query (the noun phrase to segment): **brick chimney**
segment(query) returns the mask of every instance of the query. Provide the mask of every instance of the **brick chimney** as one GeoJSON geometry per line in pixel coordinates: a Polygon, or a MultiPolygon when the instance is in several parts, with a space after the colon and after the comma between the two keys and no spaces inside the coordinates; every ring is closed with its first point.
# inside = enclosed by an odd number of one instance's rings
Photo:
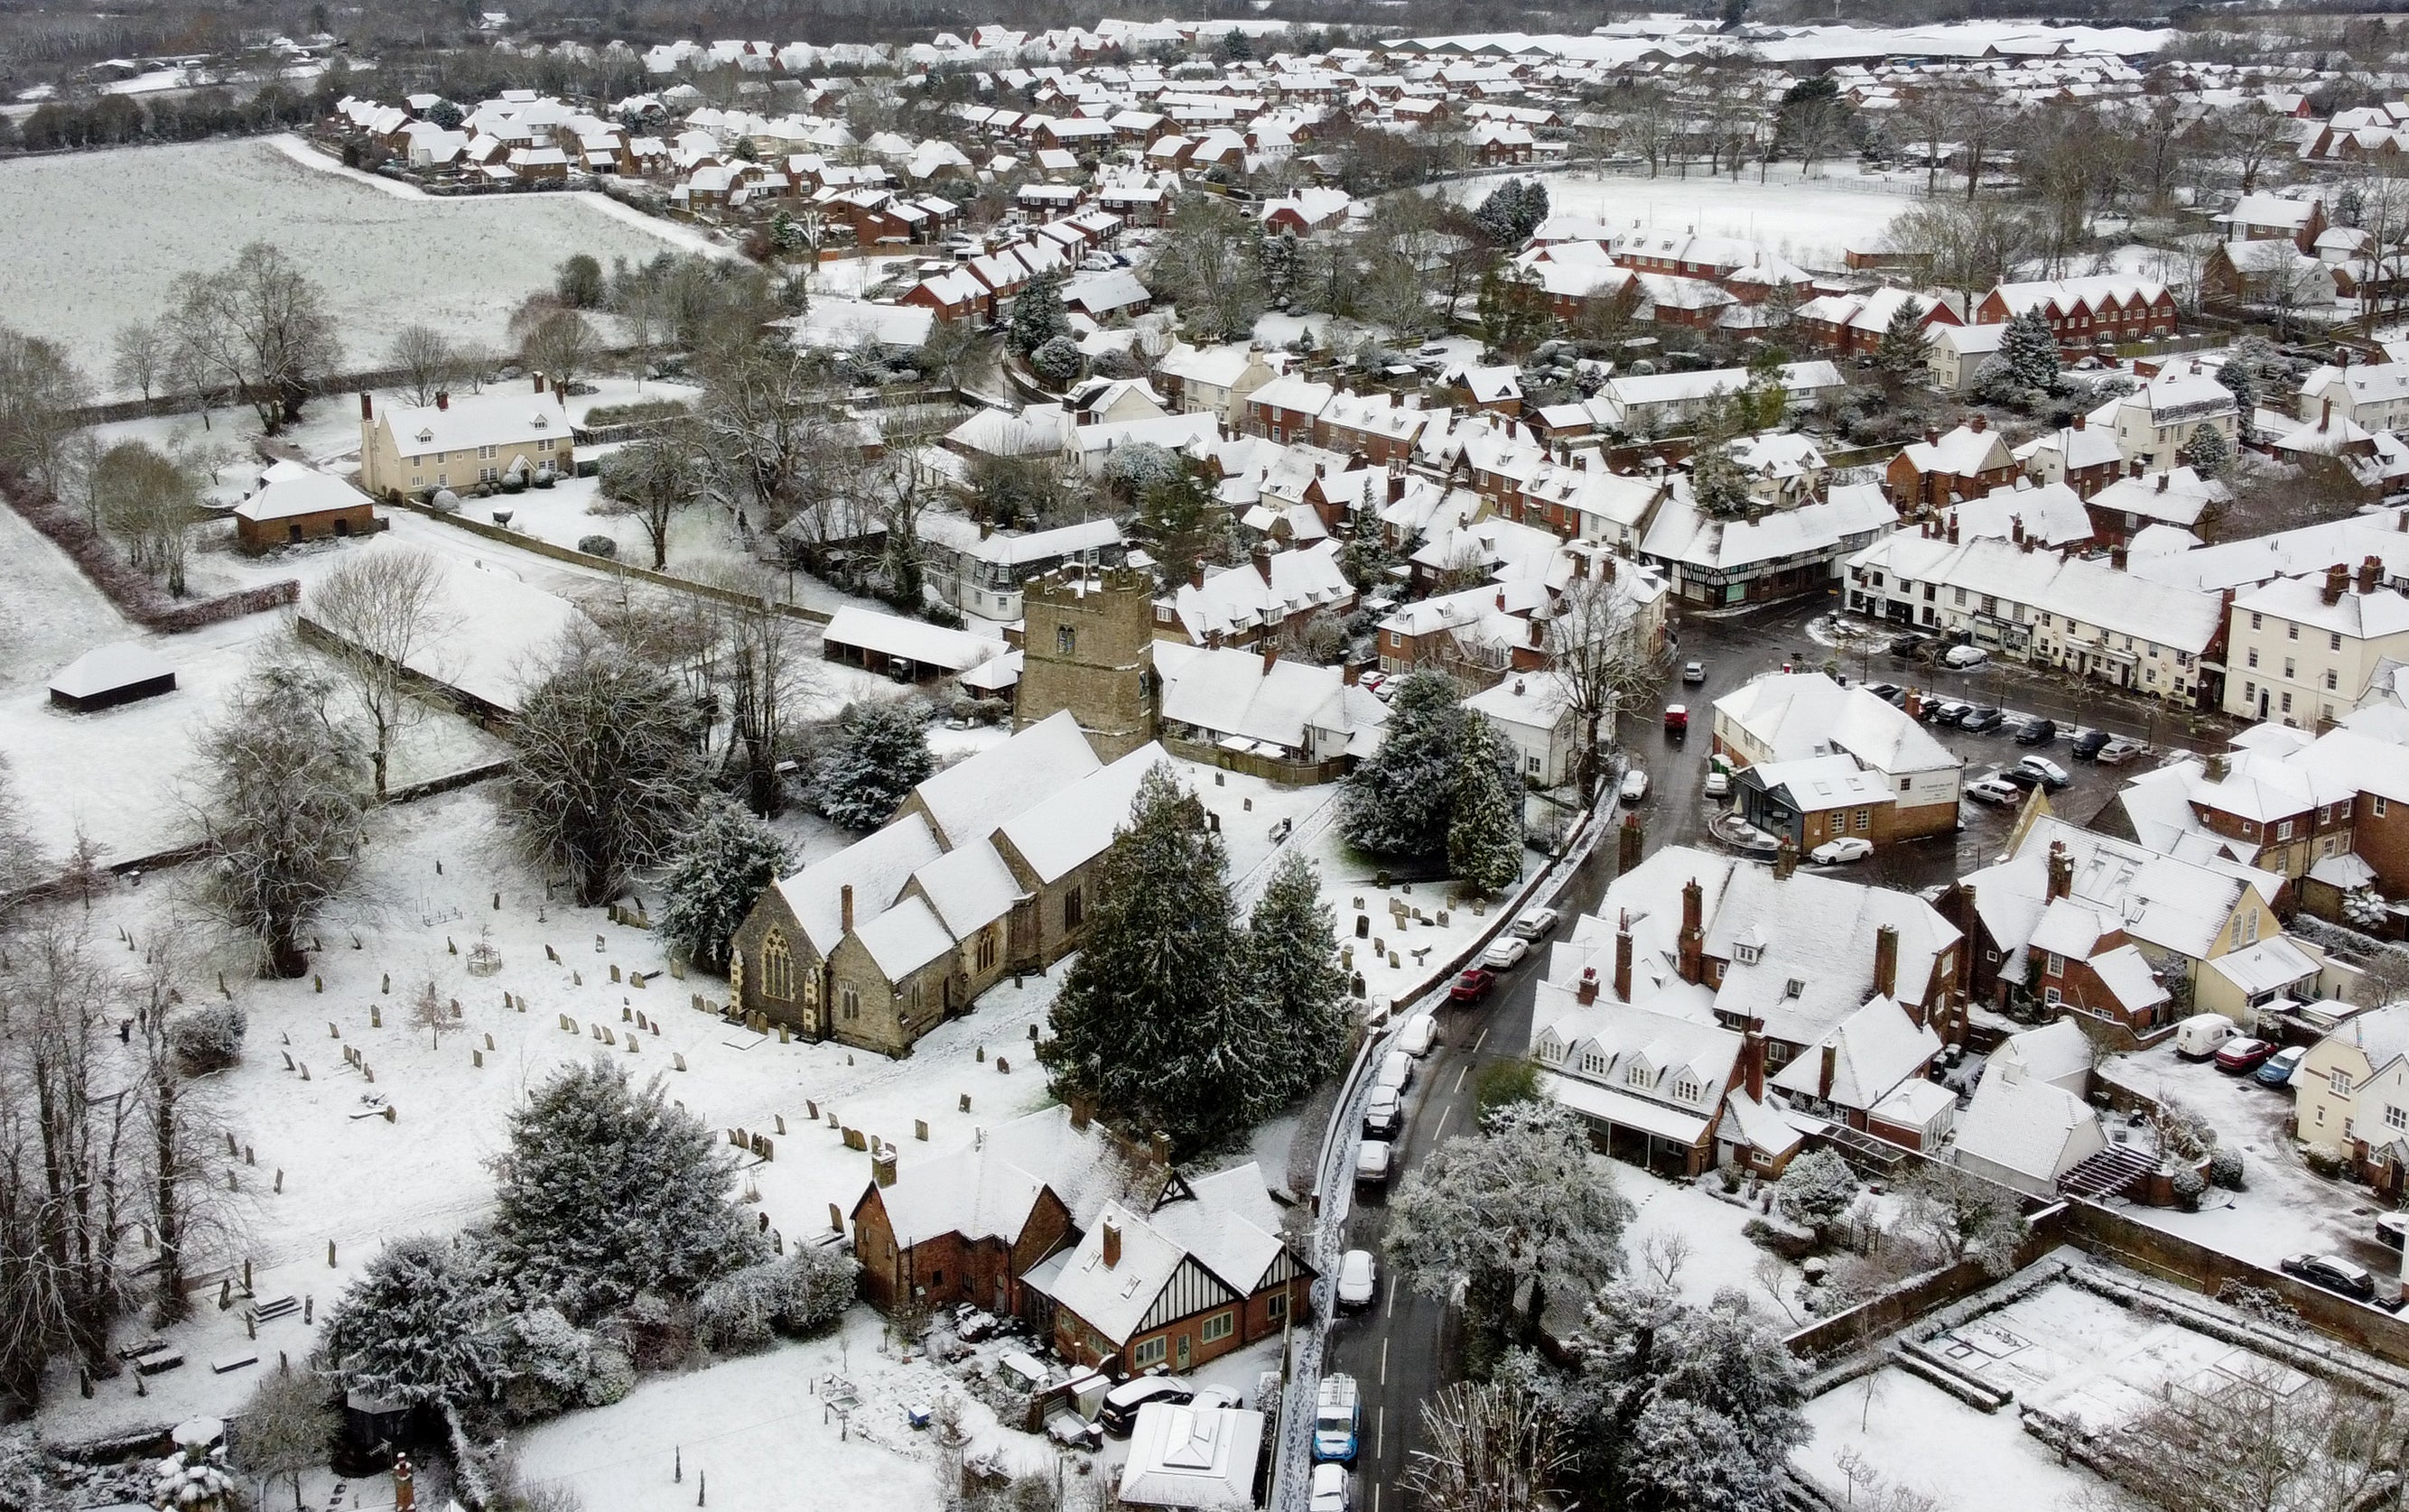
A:
{"type": "Polygon", "coordinates": [[[397,1456],[392,1470],[395,1512],[411,1512],[414,1507],[414,1488],[412,1468],[405,1457],[397,1456]]]}
{"type": "Polygon", "coordinates": [[[2020,514],[2011,517],[2011,540],[2021,546],[2026,540],[2027,535],[2024,524],[2020,514]]]}
{"type": "Polygon", "coordinates": [[[847,934],[852,932],[854,926],[854,887],[848,883],[840,889],[841,932],[847,934]]]}
{"type": "Polygon", "coordinates": [[[440,411],[448,411],[449,400],[449,395],[447,391],[439,390],[435,395],[436,408],[440,411]]]}
{"type": "Polygon", "coordinates": [[[1642,858],[1644,830],[1638,814],[1626,814],[1617,832],[1617,876],[1627,874],[1638,866],[1642,858]]]}
{"type": "Polygon", "coordinates": [[[2122,571],[2128,568],[2128,553],[2127,545],[2121,541],[2111,547],[2111,566],[2113,570],[2122,571]]]}
{"type": "Polygon", "coordinates": [[[1897,993],[1897,974],[1899,941],[1898,931],[1894,926],[1879,927],[1876,933],[1873,976],[1873,991],[1877,996],[1895,997],[1897,993]]]}
{"type": "Polygon", "coordinates": [[[2330,397],[2322,401],[2321,412],[2318,429],[2322,434],[2330,427],[2331,415],[2331,401],[2330,397]]]}
{"type": "Polygon", "coordinates": [[[2348,587],[2351,574],[2346,565],[2337,563],[2330,566],[2328,569],[2322,594],[2322,601],[2329,606],[2337,604],[2348,587]]]}
{"type": "Polygon", "coordinates": [[[1742,1034],[1741,1063],[1746,1093],[1753,1102],[1763,1102],[1767,1054],[1765,1037],[1756,1026],[1761,1020],[1752,1019],[1750,1028],[1742,1034]]]}
{"type": "Polygon", "coordinates": [[[1360,686],[1360,679],[1363,667],[1362,663],[1352,660],[1342,662],[1342,684],[1346,686],[1360,686]]]}
{"type": "Polygon", "coordinates": [[[546,381],[544,373],[541,370],[536,370],[531,374],[532,383],[532,392],[539,395],[542,394],[545,390],[546,381]]]}
{"type": "Polygon", "coordinates": [[[1277,641],[1266,635],[1262,643],[1262,670],[1263,675],[1268,676],[1272,671],[1278,658],[1279,649],[1277,641]]]}
{"type": "Polygon", "coordinates": [[[359,400],[360,417],[364,422],[374,420],[372,393],[363,389],[358,396],[359,400]]]}
{"type": "Polygon", "coordinates": [[[1273,583],[1273,547],[1267,542],[1257,544],[1252,554],[1253,564],[1263,583],[1268,586],[1273,583]]]}
{"type": "Polygon", "coordinates": [[[1118,1222],[1110,1218],[1104,1218],[1102,1223],[1101,1248],[1103,1261],[1107,1270],[1118,1267],[1122,1252],[1122,1234],[1118,1222]]]}
{"type": "Polygon", "coordinates": [[[1938,429],[1934,426],[1927,425],[1925,432],[1925,442],[1928,447],[1937,445],[1940,436],[1938,429]]]}
{"type": "Polygon", "coordinates": [[[2162,471],[2157,475],[2156,492],[2162,495],[2168,491],[2170,481],[2170,476],[2168,472],[2162,471]]]}
{"type": "Polygon", "coordinates": [[[1694,877],[1685,886],[1682,892],[1683,924],[1677,944],[1678,955],[1677,971],[1683,981],[1695,985],[1703,982],[1703,888],[1694,877]]]}
{"type": "Polygon", "coordinates": [[[1837,1045],[1827,1043],[1821,1046],[1820,1064],[1818,1077],[1818,1098],[1828,1100],[1832,1089],[1835,1077],[1837,1056],[1837,1045]]]}
{"type": "Polygon", "coordinates": [[[1204,566],[1201,561],[1191,566],[1189,581],[1191,587],[1200,590],[1204,586],[1205,575],[1204,566]]]}
{"type": "Polygon", "coordinates": [[[1577,1001],[1584,1005],[1594,1003],[1598,996],[1599,986],[1597,972],[1595,967],[1585,967],[1578,983],[1576,994],[1577,1001]]]}
{"type": "Polygon", "coordinates": [[[1785,880],[1791,877],[1796,871],[1798,856],[1797,846],[1785,835],[1777,846],[1771,872],[1776,880],[1785,880]]]}
{"type": "Polygon", "coordinates": [[[1974,433],[1979,434],[1987,432],[1987,416],[1978,412],[1971,417],[1968,424],[1969,430],[1974,433]]]}
{"type": "Polygon", "coordinates": [[[1067,1100],[1070,1124],[1075,1130],[1085,1131],[1090,1125],[1093,1114],[1093,1101],[1085,1095],[1075,1095],[1067,1100]]]}
{"type": "Polygon", "coordinates": [[[1387,482],[1387,499],[1393,504],[1401,500],[1406,489],[1406,474],[1392,471],[1389,476],[1387,482]]]}
{"type": "Polygon", "coordinates": [[[2359,570],[2356,587],[2360,596],[2370,596],[2377,592],[2382,585],[2384,575],[2384,564],[2381,559],[2371,554],[2364,557],[2359,570]]]}
{"type": "Polygon", "coordinates": [[[2046,900],[2053,901],[2070,897],[2073,870],[2073,861],[2063,842],[2053,841],[2046,858],[2046,900]]]}
{"type": "Polygon", "coordinates": [[[1918,692],[1911,691],[1906,696],[1903,711],[1909,719],[1920,721],[1922,716],[1923,701],[1922,696],[1918,692]]]}
{"type": "Polygon", "coordinates": [[[1946,525],[1946,540],[1953,545],[1959,543],[1960,526],[1954,511],[1948,517],[1946,525]]]}
{"type": "Polygon", "coordinates": [[[2085,428],[2086,418],[2082,412],[2077,412],[2070,418],[2070,430],[2081,431],[2085,428]]]}
{"type": "Polygon", "coordinates": [[[1626,927],[1619,930],[1616,937],[1613,989],[1617,1000],[1626,1003],[1631,1001],[1631,991],[1634,947],[1633,937],[1626,927]]]}

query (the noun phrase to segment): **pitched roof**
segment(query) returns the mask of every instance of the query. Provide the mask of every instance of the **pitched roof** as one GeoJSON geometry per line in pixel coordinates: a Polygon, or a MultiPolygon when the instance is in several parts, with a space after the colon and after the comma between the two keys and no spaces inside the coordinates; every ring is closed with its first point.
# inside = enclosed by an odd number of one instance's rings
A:
{"type": "Polygon", "coordinates": [[[1016,817],[1102,767],[1075,720],[1068,710],[1060,711],[925,781],[914,791],[947,846],[955,849],[986,838],[1016,817]]]}

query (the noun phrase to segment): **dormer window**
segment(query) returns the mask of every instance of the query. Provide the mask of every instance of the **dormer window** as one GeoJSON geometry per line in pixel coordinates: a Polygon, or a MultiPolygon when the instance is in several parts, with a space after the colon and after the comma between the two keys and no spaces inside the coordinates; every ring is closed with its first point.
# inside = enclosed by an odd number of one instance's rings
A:
{"type": "Polygon", "coordinates": [[[1626,1073],[1626,1082],[1631,1087],[1644,1088],[1650,1086],[1650,1077],[1645,1066],[1634,1064],[1626,1073]]]}
{"type": "Polygon", "coordinates": [[[1795,1000],[1802,996],[1805,984],[1802,979],[1792,978],[1787,981],[1785,988],[1785,998],[1795,1000]]]}
{"type": "Polygon", "coordinates": [[[422,429],[417,435],[416,439],[422,443],[430,443],[434,438],[431,429],[422,429]]]}
{"type": "Polygon", "coordinates": [[[1674,1094],[1678,1100],[1686,1102],[1698,1102],[1704,1098],[1704,1088],[1696,1080],[1686,1076],[1675,1084],[1674,1094]]]}
{"type": "Polygon", "coordinates": [[[531,423],[534,429],[541,430],[547,429],[549,422],[547,417],[540,413],[533,417],[531,423]]]}
{"type": "Polygon", "coordinates": [[[1760,959],[1761,948],[1753,944],[1740,943],[1735,945],[1734,955],[1738,961],[1744,964],[1754,964],[1760,959]]]}

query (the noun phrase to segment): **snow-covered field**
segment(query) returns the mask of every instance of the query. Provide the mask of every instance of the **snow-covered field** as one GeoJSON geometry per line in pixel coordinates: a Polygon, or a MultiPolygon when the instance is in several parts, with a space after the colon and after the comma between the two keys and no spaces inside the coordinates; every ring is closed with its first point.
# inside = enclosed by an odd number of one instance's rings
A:
{"type": "Polygon", "coordinates": [[[1816,178],[1801,179],[1796,165],[1775,167],[1766,183],[1758,183],[1753,168],[1739,179],[1634,175],[1611,171],[1601,177],[1583,167],[1499,172],[1452,183],[1446,192],[1458,202],[1476,206],[1508,177],[1535,178],[1548,188],[1552,211],[1594,217],[1612,230],[1641,228],[1745,238],[1810,269],[1838,268],[1847,248],[1866,245],[1921,193],[1922,181],[1859,175],[1844,164],[1834,163],[1816,178]]]}
{"type": "Polygon", "coordinates": [[[398,185],[299,161],[277,140],[236,139],[8,160],[0,171],[0,309],[12,325],[61,341],[105,386],[111,336],[123,324],[159,312],[178,274],[223,266],[251,240],[273,241],[322,284],[339,326],[347,367],[381,366],[395,332],[412,323],[498,344],[509,310],[528,293],[549,284],[558,261],[573,252],[642,259],[689,245],[693,235],[591,194],[533,194],[438,200],[398,185]]]}

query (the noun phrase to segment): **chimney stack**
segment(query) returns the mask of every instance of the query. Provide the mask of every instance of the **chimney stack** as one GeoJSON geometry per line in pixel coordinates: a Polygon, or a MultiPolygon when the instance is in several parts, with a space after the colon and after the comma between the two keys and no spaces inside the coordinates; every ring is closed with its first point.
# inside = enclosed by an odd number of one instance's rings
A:
{"type": "Polygon", "coordinates": [[[2162,495],[2168,491],[2170,481],[2170,474],[2164,470],[2157,475],[2156,492],[2162,495]]]}
{"type": "Polygon", "coordinates": [[[1084,1095],[1075,1095],[1068,1100],[1070,1125],[1075,1130],[1084,1131],[1090,1126],[1093,1111],[1092,1100],[1084,1095]]]}
{"type": "Polygon", "coordinates": [[[1694,877],[1685,886],[1682,892],[1683,924],[1678,942],[1678,971],[1682,980],[1695,986],[1702,983],[1704,974],[1703,955],[1703,889],[1694,877]]]}
{"type": "Polygon", "coordinates": [[[2337,604],[2346,590],[2350,580],[2350,570],[2345,565],[2337,563],[2328,569],[2325,583],[2322,592],[2322,601],[2329,606],[2337,604]]]}
{"type": "Polygon", "coordinates": [[[840,892],[841,920],[841,933],[851,934],[854,927],[854,888],[849,883],[842,886],[840,892]]]}
{"type": "Polygon", "coordinates": [[[1946,535],[1947,542],[1953,545],[1959,543],[1960,526],[1956,515],[1953,510],[1947,520],[1946,535]]]}
{"type": "Polygon", "coordinates": [[[2357,590],[2362,597],[2373,595],[2381,587],[2384,575],[2384,564],[2381,559],[2371,554],[2364,557],[2359,569],[2357,581],[2357,590]]]}
{"type": "Polygon", "coordinates": [[[1764,1034],[1755,1027],[1761,1020],[1753,1020],[1743,1036],[1741,1055],[1745,1089],[1751,1101],[1762,1103],[1763,1100],[1767,1054],[1764,1034]]]}
{"type": "Polygon", "coordinates": [[[1200,561],[1191,566],[1189,581],[1191,587],[1200,590],[1204,587],[1205,577],[1204,565],[1200,561]]]}
{"type": "Polygon", "coordinates": [[[1252,558],[1256,569],[1264,584],[1268,587],[1273,582],[1273,547],[1267,543],[1259,543],[1254,549],[1252,558]]]}
{"type": "Polygon", "coordinates": [[[1637,813],[1628,813],[1617,831],[1617,876],[1628,874],[1641,862],[1644,839],[1644,831],[1637,813]]]}
{"type": "Polygon", "coordinates": [[[2078,411],[2070,418],[2070,428],[2075,431],[2081,431],[2085,428],[2086,417],[2083,413],[2078,411]]]}
{"type": "Polygon", "coordinates": [[[440,411],[448,411],[449,400],[449,395],[447,391],[439,390],[435,395],[436,408],[440,411]]]}
{"type": "Polygon", "coordinates": [[[1618,1001],[1627,1003],[1631,1001],[1631,988],[1634,948],[1633,938],[1627,928],[1617,932],[1614,972],[1614,991],[1618,1001]]]}
{"type": "Polygon", "coordinates": [[[2128,558],[2128,546],[2121,541],[2112,546],[2111,553],[2111,566],[2113,570],[2122,571],[2127,569],[2128,558]]]}
{"type": "Polygon", "coordinates": [[[1818,1080],[1818,1099],[1829,1099],[1835,1078],[1837,1056],[1837,1047],[1829,1042],[1821,1046],[1821,1055],[1818,1080]]]}
{"type": "Polygon", "coordinates": [[[1797,846],[1785,835],[1777,846],[1772,871],[1776,880],[1785,880],[1795,874],[1798,855],[1797,846]]]}
{"type": "Polygon", "coordinates": [[[546,382],[544,373],[541,370],[537,370],[532,373],[532,392],[539,395],[545,391],[546,382]]]}
{"type": "Polygon", "coordinates": [[[1940,434],[1937,427],[1928,425],[1925,432],[1925,443],[1928,446],[1936,446],[1940,438],[1940,434]]]}
{"type": "Polygon", "coordinates": [[[898,1178],[897,1153],[894,1146],[888,1145],[874,1150],[872,1159],[873,1172],[875,1184],[882,1188],[894,1187],[898,1178]]]}
{"type": "Polygon", "coordinates": [[[1969,422],[1969,427],[1973,433],[1980,434],[1987,432],[1987,416],[1978,412],[1972,416],[1969,422]]]}
{"type": "Polygon", "coordinates": [[[1262,670],[1263,675],[1268,676],[1272,671],[1278,658],[1279,649],[1277,641],[1267,634],[1262,643],[1262,670]]]}
{"type": "Polygon", "coordinates": [[[1596,968],[1585,967],[1578,983],[1576,997],[1579,1003],[1585,1005],[1594,1003],[1598,996],[1599,986],[1596,968]]]}
{"type": "Polygon", "coordinates": [[[1118,1222],[1108,1217],[1102,1222],[1101,1248],[1104,1264],[1108,1269],[1116,1268],[1121,1259],[1122,1247],[1122,1234],[1118,1222]]]}
{"type": "Polygon", "coordinates": [[[2046,900],[2052,901],[2070,898],[2074,863],[2063,842],[2053,841],[2047,856],[2046,900]]]}
{"type": "Polygon", "coordinates": [[[411,1512],[414,1507],[414,1488],[412,1468],[405,1457],[397,1456],[392,1471],[395,1512],[411,1512]]]}
{"type": "Polygon", "coordinates": [[[1898,929],[1886,924],[1876,930],[1873,990],[1877,996],[1897,997],[1897,974],[1899,941],[1898,929]]]}
{"type": "Polygon", "coordinates": [[[2321,413],[2318,427],[2321,434],[2330,427],[2331,415],[2331,401],[2330,397],[2322,401],[2321,413]]]}
{"type": "Polygon", "coordinates": [[[358,396],[359,400],[360,417],[364,422],[372,421],[374,417],[373,410],[373,401],[371,393],[363,389],[358,396]]]}

